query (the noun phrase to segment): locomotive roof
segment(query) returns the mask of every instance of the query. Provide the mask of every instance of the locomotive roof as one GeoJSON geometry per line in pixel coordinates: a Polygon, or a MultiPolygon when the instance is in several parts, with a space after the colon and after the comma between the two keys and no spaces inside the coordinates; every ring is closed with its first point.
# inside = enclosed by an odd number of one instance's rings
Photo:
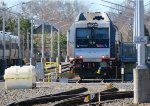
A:
{"type": "Polygon", "coordinates": [[[77,17],[75,21],[106,21],[106,22],[110,21],[110,20],[107,14],[103,12],[83,12],[85,13],[80,13],[77,17]]]}

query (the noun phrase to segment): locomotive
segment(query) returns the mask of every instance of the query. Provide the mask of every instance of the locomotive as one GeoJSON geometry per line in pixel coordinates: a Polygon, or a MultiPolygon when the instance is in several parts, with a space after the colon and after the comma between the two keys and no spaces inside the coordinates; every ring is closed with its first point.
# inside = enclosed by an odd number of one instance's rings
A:
{"type": "MultiPolygon", "coordinates": [[[[7,62],[7,66],[9,66],[16,65],[18,58],[18,36],[12,35],[11,32],[5,32],[5,58],[7,62]]],[[[2,68],[3,56],[3,39],[2,41],[3,37],[3,33],[4,32],[0,31],[0,68],[2,68]]],[[[1,73],[2,75],[2,72],[1,73]]]]}
{"type": "Polygon", "coordinates": [[[95,12],[85,12],[79,14],[72,25],[71,26],[68,32],[69,32],[69,38],[68,50],[69,58],[71,65],[71,70],[76,73],[82,78],[91,78],[95,77],[100,78],[114,78],[114,72],[116,69],[115,67],[119,68],[119,55],[118,57],[119,52],[118,48],[119,44],[119,38],[118,31],[116,27],[112,22],[109,17],[107,13],[95,12]]]}

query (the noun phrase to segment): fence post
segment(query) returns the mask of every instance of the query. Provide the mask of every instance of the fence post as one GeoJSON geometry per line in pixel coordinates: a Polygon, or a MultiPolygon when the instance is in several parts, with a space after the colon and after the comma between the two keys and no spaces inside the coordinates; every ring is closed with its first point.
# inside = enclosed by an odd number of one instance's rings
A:
{"type": "Polygon", "coordinates": [[[122,78],[122,83],[124,80],[124,68],[121,68],[121,72],[122,78]]]}

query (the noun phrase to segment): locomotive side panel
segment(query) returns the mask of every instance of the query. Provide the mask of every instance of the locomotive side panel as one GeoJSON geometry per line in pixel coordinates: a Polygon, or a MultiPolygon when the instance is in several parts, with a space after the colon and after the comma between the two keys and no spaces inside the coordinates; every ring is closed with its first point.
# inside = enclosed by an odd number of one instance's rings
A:
{"type": "Polygon", "coordinates": [[[3,51],[2,39],[2,35],[0,33],[0,59],[2,59],[3,52],[2,49],[3,51]]]}
{"type": "Polygon", "coordinates": [[[74,58],[75,52],[74,53],[75,49],[75,24],[73,24],[70,29],[69,32],[69,47],[68,45],[69,58],[71,60],[74,58]]]}
{"type": "Polygon", "coordinates": [[[110,24],[110,52],[111,50],[110,55],[111,58],[115,58],[116,56],[116,48],[115,50],[116,46],[115,48],[116,44],[116,41],[117,43],[116,38],[116,30],[113,24],[112,23],[111,21],[110,24]]]}

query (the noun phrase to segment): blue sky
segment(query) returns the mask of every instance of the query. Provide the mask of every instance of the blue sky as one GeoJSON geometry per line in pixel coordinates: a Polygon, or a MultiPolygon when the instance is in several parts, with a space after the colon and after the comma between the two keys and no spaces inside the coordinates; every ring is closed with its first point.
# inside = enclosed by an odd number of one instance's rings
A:
{"type": "MultiPolygon", "coordinates": [[[[109,6],[110,6],[111,8],[112,4],[107,3],[100,0],[77,0],[89,6],[90,10],[88,11],[97,11],[106,12],[110,10],[110,8],[100,5],[98,5],[98,3],[109,6]],[[91,3],[95,3],[96,4],[91,4],[91,3]]],[[[4,1],[7,5],[9,7],[10,7],[22,1],[25,2],[31,1],[29,0],[0,0],[0,1],[4,1]]],[[[123,1],[125,0],[107,0],[107,1],[115,3],[119,3],[118,4],[122,2],[123,1]]],[[[145,4],[150,3],[150,0],[144,0],[145,4]]],[[[73,0],[69,0],[71,1],[73,0]]]]}

